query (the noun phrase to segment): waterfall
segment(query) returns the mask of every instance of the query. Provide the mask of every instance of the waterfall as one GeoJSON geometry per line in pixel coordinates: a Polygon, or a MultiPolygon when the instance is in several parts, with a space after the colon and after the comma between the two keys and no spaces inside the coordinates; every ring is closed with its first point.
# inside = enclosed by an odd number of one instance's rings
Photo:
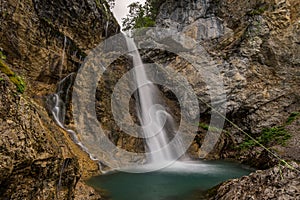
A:
{"type": "Polygon", "coordinates": [[[93,160],[99,160],[97,159],[96,159],[90,154],[88,150],[79,140],[76,133],[72,130],[67,128],[65,125],[66,106],[66,102],[69,102],[68,98],[70,89],[74,79],[76,75],[75,73],[70,73],[70,74],[61,80],[58,84],[56,93],[48,96],[46,103],[49,111],[50,111],[57,125],[61,127],[63,129],[68,133],[69,133],[74,143],[81,147],[82,150],[89,154],[90,158],[93,160]]]}
{"type": "Polygon", "coordinates": [[[143,132],[142,134],[146,141],[146,148],[149,152],[149,156],[147,157],[147,161],[154,164],[164,162],[169,162],[176,158],[176,152],[168,146],[170,134],[174,134],[167,131],[166,125],[171,126],[171,130],[174,129],[173,118],[165,110],[163,106],[159,104],[160,97],[158,88],[148,79],[145,68],[138,50],[136,46],[133,38],[127,37],[126,38],[128,49],[133,60],[134,69],[137,87],[137,104],[136,102],[137,113],[143,132]]]}

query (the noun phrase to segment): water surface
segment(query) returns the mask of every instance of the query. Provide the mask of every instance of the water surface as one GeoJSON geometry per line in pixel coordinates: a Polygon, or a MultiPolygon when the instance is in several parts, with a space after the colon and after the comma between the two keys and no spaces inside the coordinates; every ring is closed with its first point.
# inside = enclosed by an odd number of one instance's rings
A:
{"type": "Polygon", "coordinates": [[[205,191],[222,182],[229,179],[236,178],[249,174],[252,171],[246,167],[236,163],[221,161],[193,161],[189,162],[177,162],[169,167],[159,171],[146,173],[135,173],[116,172],[92,178],[87,183],[96,188],[108,190],[111,199],[116,200],[195,200],[195,194],[200,195],[196,198],[198,199],[202,197],[198,197],[205,193],[205,191]]]}

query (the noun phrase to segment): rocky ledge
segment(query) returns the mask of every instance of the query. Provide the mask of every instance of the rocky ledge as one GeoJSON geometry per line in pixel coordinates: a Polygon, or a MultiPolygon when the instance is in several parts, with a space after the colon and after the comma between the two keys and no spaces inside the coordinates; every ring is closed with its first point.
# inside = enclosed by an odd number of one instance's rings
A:
{"type": "Polygon", "coordinates": [[[300,199],[300,165],[294,162],[289,163],[290,166],[282,166],[280,165],[270,169],[262,171],[260,170],[247,176],[238,179],[234,179],[226,182],[211,191],[211,195],[210,200],[230,200],[247,199],[252,200],[261,199],[259,200],[276,199],[285,200],[300,199]]]}

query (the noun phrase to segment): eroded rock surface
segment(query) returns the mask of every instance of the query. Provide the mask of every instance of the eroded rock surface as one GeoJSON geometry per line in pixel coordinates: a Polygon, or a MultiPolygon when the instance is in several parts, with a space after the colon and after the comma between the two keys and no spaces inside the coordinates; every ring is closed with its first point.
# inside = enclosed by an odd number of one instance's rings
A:
{"type": "Polygon", "coordinates": [[[29,1],[5,0],[0,2],[0,46],[1,54],[0,85],[0,199],[100,199],[100,195],[81,181],[85,178],[100,173],[98,164],[92,161],[87,153],[86,153],[73,142],[69,134],[56,125],[45,109],[46,96],[55,93],[58,82],[71,73],[77,71],[88,52],[106,38],[119,32],[119,26],[109,9],[107,2],[102,0],[68,1],[47,1],[39,0],[29,1]],[[25,94],[17,84],[12,83],[13,79],[17,79],[25,88],[25,94]],[[1,67],[3,62],[6,67],[1,67]]]}
{"type": "Polygon", "coordinates": [[[277,166],[271,169],[263,171],[258,171],[253,173],[248,176],[243,177],[238,179],[234,179],[226,182],[222,184],[217,190],[217,195],[209,199],[224,200],[251,199],[260,199],[264,200],[271,199],[280,199],[285,200],[300,199],[300,170],[299,164],[294,162],[290,164],[292,168],[287,167],[277,166]]]}
{"type": "Polygon", "coordinates": [[[77,71],[88,52],[106,38],[119,32],[119,26],[109,9],[108,4],[103,0],[97,1],[93,0],[75,1],[46,1],[42,0],[28,1],[1,1],[0,5],[1,9],[0,22],[1,23],[0,32],[1,41],[0,45],[7,58],[7,62],[13,66],[15,71],[26,78],[28,83],[27,92],[34,96],[39,96],[55,92],[55,86],[57,82],[72,72],[77,72],[77,71]]]}
{"type": "Polygon", "coordinates": [[[73,199],[76,186],[81,177],[98,172],[98,165],[90,161],[88,155],[84,153],[79,153],[81,150],[73,144],[67,133],[57,127],[44,109],[28,98],[18,94],[15,87],[5,74],[1,73],[0,89],[1,93],[0,100],[0,113],[1,117],[0,122],[0,143],[1,147],[0,152],[0,187],[0,194],[1,199],[73,199]]]}
{"type": "MultiPolygon", "coordinates": [[[[294,0],[276,1],[231,1],[227,0],[215,1],[187,1],[183,0],[179,1],[168,0],[161,7],[157,20],[158,26],[170,28],[176,31],[180,31],[197,42],[199,47],[205,49],[213,62],[202,63],[206,66],[210,66],[218,69],[222,77],[224,88],[227,97],[226,104],[227,108],[225,116],[254,137],[258,137],[263,129],[283,125],[291,113],[299,111],[299,87],[300,83],[299,74],[299,57],[300,53],[299,38],[299,2],[294,0]]],[[[179,56],[168,64],[179,73],[183,74],[189,81],[199,98],[202,117],[202,122],[209,123],[210,108],[202,102],[208,103],[215,100],[210,98],[209,90],[205,89],[207,85],[204,78],[191,72],[193,67],[179,56]]],[[[225,122],[225,130],[224,135],[216,149],[209,157],[236,157],[236,150],[232,147],[236,147],[246,139],[245,135],[225,122]]],[[[253,157],[259,157],[264,150],[259,148],[253,157]]],[[[193,152],[197,151],[197,141],[193,146],[193,152]]],[[[299,130],[291,136],[298,138],[299,130]]],[[[162,57],[162,52],[156,54],[157,57],[162,57]]],[[[287,159],[291,157],[283,153],[287,159]]],[[[188,50],[193,53],[194,48],[188,50]]],[[[299,148],[294,145],[297,152],[299,148]]],[[[242,159],[247,160],[247,155],[242,159]]],[[[198,156],[202,152],[196,152],[198,156]]],[[[266,158],[264,162],[268,162],[266,158]]]]}

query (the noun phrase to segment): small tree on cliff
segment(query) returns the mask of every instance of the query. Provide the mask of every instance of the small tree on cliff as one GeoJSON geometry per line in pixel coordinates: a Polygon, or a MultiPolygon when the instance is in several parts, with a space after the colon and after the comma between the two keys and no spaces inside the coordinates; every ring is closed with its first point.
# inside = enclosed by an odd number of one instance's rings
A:
{"type": "Polygon", "coordinates": [[[124,31],[137,28],[146,27],[150,27],[155,25],[155,20],[158,13],[158,10],[163,1],[155,0],[147,0],[144,5],[140,4],[139,2],[135,2],[129,5],[129,13],[126,17],[126,18],[121,19],[123,20],[123,29],[124,31]]]}

